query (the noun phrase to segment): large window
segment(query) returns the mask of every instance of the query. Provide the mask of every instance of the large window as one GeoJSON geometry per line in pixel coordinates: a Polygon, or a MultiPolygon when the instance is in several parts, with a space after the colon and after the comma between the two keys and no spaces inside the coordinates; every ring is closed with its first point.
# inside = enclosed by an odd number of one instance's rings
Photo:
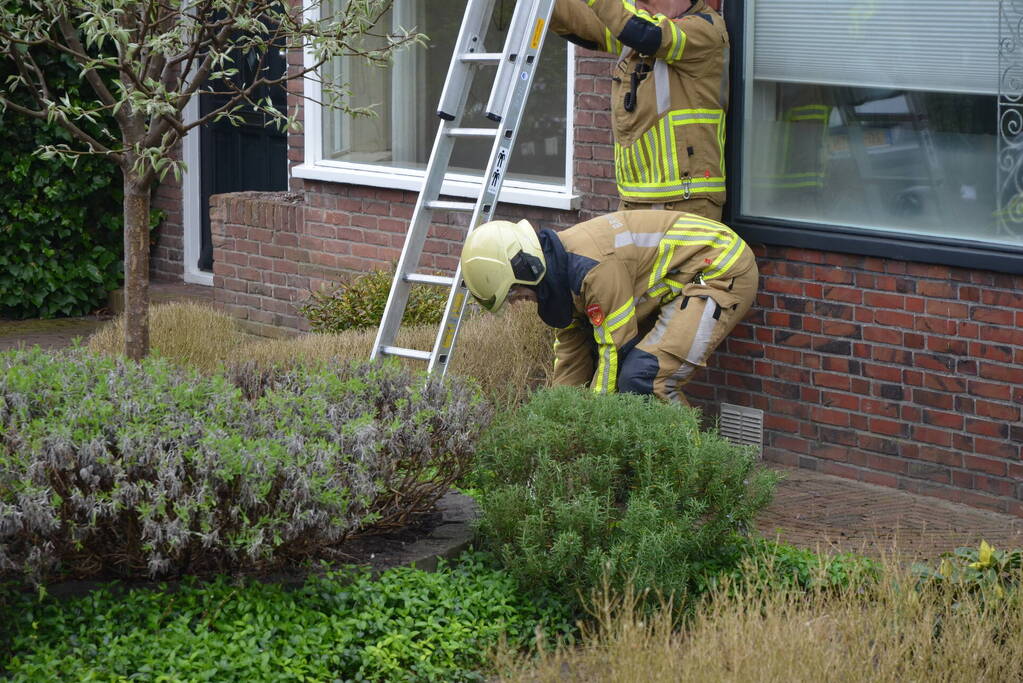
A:
{"type": "MultiPolygon", "coordinates": [[[[401,51],[389,69],[376,68],[357,58],[338,59],[327,65],[323,77],[351,84],[351,107],[372,109],[374,115],[354,117],[329,108],[320,108],[318,130],[313,132],[311,149],[307,141],[307,162],[297,174],[315,178],[336,171],[336,179],[359,182],[359,173],[369,185],[376,179],[389,186],[412,187],[426,167],[439,123],[436,111],[465,8],[465,2],[429,2],[425,0],[396,0],[385,21],[393,27],[413,27],[428,36],[427,46],[401,51]],[[312,161],[321,175],[310,170],[312,161]]],[[[568,43],[554,36],[547,37],[516,144],[502,198],[523,201],[568,209],[571,191],[570,70],[568,43]]],[[[451,163],[447,189],[461,187],[467,194],[485,166],[493,141],[483,139],[456,143],[451,163]]],[[[492,69],[485,69],[474,81],[468,109],[461,123],[466,127],[493,127],[482,112],[492,81],[492,69]]],[[[485,51],[500,52],[515,3],[511,0],[498,0],[487,33],[485,51]]]]}
{"type": "Polygon", "coordinates": [[[1014,198],[1001,191],[1006,169],[1000,167],[999,87],[1002,81],[999,60],[1000,1],[996,0],[914,2],[750,0],[726,4],[738,58],[739,103],[733,121],[732,182],[732,216],[742,221],[836,234],[905,241],[922,249],[956,246],[1023,255],[1023,225],[1008,219],[1014,198]]]}

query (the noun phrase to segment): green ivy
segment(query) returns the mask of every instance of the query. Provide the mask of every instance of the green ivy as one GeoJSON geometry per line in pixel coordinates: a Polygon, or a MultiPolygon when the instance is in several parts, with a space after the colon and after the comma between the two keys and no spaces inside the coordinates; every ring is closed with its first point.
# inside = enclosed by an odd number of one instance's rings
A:
{"type": "MultiPolygon", "coordinates": [[[[34,153],[43,144],[65,143],[75,145],[68,132],[56,124],[44,123],[9,110],[0,112],[0,318],[56,317],[88,314],[104,303],[109,292],[119,286],[123,280],[122,183],[119,168],[107,158],[87,156],[79,157],[76,163],[56,158],[44,160],[34,153]]],[[[90,98],[92,92],[80,84],[77,70],[67,58],[53,56],[40,62],[53,89],[73,99],[90,98]]],[[[0,61],[0,84],[11,74],[12,65],[0,61]]],[[[96,127],[80,122],[91,134],[98,134],[96,127]]],[[[159,221],[160,213],[152,213],[152,225],[159,221]]]]}
{"type": "Polygon", "coordinates": [[[517,592],[514,580],[483,555],[469,553],[432,574],[405,567],[388,570],[374,581],[366,570],[354,569],[310,579],[295,591],[255,582],[238,585],[223,577],[209,584],[186,582],[178,591],[135,590],[119,597],[104,589],[81,598],[63,601],[22,595],[11,598],[9,636],[0,636],[0,672],[14,681],[71,680],[307,681],[462,681],[486,679],[479,671],[485,664],[488,650],[501,640],[528,648],[539,625],[549,634],[571,632],[565,607],[555,602],[536,603],[517,592]]]}

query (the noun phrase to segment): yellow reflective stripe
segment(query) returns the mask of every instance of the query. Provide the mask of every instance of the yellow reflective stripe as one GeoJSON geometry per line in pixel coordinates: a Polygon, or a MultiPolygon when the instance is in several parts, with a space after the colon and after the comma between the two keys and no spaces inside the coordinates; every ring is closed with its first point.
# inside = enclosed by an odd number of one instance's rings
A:
{"type": "Polygon", "coordinates": [[[630,297],[628,301],[615,311],[605,320],[603,324],[610,333],[618,329],[628,322],[635,314],[634,298],[630,297]]]}
{"type": "Polygon", "coordinates": [[[682,57],[687,39],[685,32],[680,29],[675,22],[669,20],[672,36],[671,45],[664,61],[670,62],[679,61],[682,57]]]}
{"type": "Polygon", "coordinates": [[[785,117],[785,121],[825,121],[829,118],[830,112],[830,107],[823,105],[803,105],[805,106],[794,107],[788,110],[785,117]]]}
{"type": "Polygon", "coordinates": [[[594,336],[598,346],[598,365],[596,374],[597,382],[592,388],[596,393],[612,393],[616,387],[618,357],[617,348],[614,344],[612,333],[628,323],[635,315],[634,299],[630,297],[628,301],[609,315],[601,326],[594,328],[594,336]]]}
{"type": "Polygon", "coordinates": [[[605,27],[604,31],[605,37],[605,47],[607,51],[616,55],[621,53],[622,49],[622,43],[616,39],[609,28],[605,27]]]}
{"type": "Polygon", "coordinates": [[[725,168],[725,144],[726,132],[725,117],[721,116],[718,123],[718,137],[720,168],[721,175],[726,177],[725,168]]]}
{"type": "Polygon", "coordinates": [[[611,333],[602,326],[594,328],[594,335],[599,348],[596,381],[591,388],[595,393],[611,393],[610,388],[617,374],[617,351],[610,334],[611,333]]]}
{"type": "Polygon", "coordinates": [[[725,274],[738,259],[745,248],[745,244],[736,235],[733,243],[727,252],[723,252],[703,273],[704,279],[711,279],[719,277],[725,274]]]}
{"type": "Polygon", "coordinates": [[[646,156],[640,156],[643,161],[644,179],[645,182],[656,182],[651,168],[656,168],[656,158],[654,150],[651,146],[650,135],[645,135],[640,140],[642,151],[646,151],[646,156]]]}

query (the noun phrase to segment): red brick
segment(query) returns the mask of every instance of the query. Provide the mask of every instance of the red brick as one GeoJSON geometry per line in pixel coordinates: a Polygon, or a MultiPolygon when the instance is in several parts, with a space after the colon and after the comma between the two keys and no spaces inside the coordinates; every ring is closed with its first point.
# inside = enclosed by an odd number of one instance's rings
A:
{"type": "Polygon", "coordinates": [[[1023,385],[1023,368],[1011,367],[989,363],[981,363],[979,366],[979,373],[982,378],[1004,382],[1013,385],[1019,386],[1023,385]]]}
{"type": "Polygon", "coordinates": [[[964,420],[963,416],[953,412],[945,412],[929,410],[923,410],[923,423],[948,429],[963,430],[964,420]]]}
{"type": "Polygon", "coordinates": [[[852,288],[842,287],[834,286],[836,287],[825,287],[823,294],[824,298],[830,301],[860,304],[863,300],[863,295],[861,290],[852,288]]]}
{"type": "Polygon", "coordinates": [[[862,329],[863,340],[874,342],[895,345],[901,345],[903,340],[903,333],[897,329],[884,327],[873,327],[867,326],[862,329]]]}
{"type": "Polygon", "coordinates": [[[860,410],[860,397],[851,394],[832,391],[821,391],[821,403],[825,406],[854,412],[860,410]]]}
{"type": "Polygon", "coordinates": [[[899,368],[873,364],[874,363],[863,363],[863,372],[864,376],[869,378],[898,383],[902,380],[902,372],[899,368]]]}
{"type": "Polygon", "coordinates": [[[966,380],[961,378],[944,375],[926,374],[924,377],[924,386],[940,391],[955,393],[961,393],[966,391],[966,380]]]}
{"type": "Polygon", "coordinates": [[[921,425],[914,425],[911,430],[912,438],[918,441],[937,445],[947,447],[951,445],[951,435],[945,431],[921,425]]]}
{"type": "Polygon", "coordinates": [[[974,306],[970,312],[970,319],[979,322],[990,324],[1008,326],[1014,326],[1014,311],[1002,308],[989,308],[974,306]]]}
{"type": "Polygon", "coordinates": [[[885,401],[880,401],[873,399],[862,399],[860,409],[865,413],[871,415],[875,415],[883,417],[896,418],[899,416],[899,405],[885,401]]]}
{"type": "Polygon", "coordinates": [[[811,419],[815,422],[839,426],[847,426],[849,423],[849,414],[845,411],[826,408],[818,406],[813,406],[810,411],[811,419]]]}
{"type": "Polygon", "coordinates": [[[1001,476],[1003,477],[1007,475],[1007,463],[1002,460],[983,457],[965,454],[963,458],[963,466],[967,469],[973,471],[982,472],[996,476],[1001,476]]]}
{"type": "Polygon", "coordinates": [[[816,386],[848,390],[850,386],[850,378],[845,375],[821,372],[815,372],[813,375],[813,383],[816,386]]]}
{"type": "Polygon", "coordinates": [[[904,309],[905,305],[905,297],[893,294],[873,292],[864,292],[863,300],[863,304],[870,307],[879,308],[904,309]]]}
{"type": "Polygon", "coordinates": [[[877,434],[881,434],[889,436],[899,436],[903,437],[908,435],[909,430],[907,425],[901,422],[878,418],[871,418],[869,422],[870,431],[877,434]]]}
{"type": "Polygon", "coordinates": [[[984,454],[1008,460],[1020,459],[1020,445],[998,440],[993,440],[980,437],[974,438],[974,450],[979,454],[984,454]]]}
{"type": "Polygon", "coordinates": [[[1018,422],[1021,418],[1021,409],[1015,406],[987,401],[977,400],[975,403],[975,414],[982,417],[987,417],[1008,422],[1018,422]]]}

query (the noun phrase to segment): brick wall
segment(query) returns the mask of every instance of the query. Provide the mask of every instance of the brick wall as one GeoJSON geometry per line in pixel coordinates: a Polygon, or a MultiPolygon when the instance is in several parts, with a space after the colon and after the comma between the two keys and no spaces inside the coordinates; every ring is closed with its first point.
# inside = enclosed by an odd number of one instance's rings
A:
{"type": "Polygon", "coordinates": [[[765,410],[765,459],[1023,516],[1023,294],[1023,277],[801,249],[757,247],[762,287],[751,315],[711,357],[708,370],[687,388],[711,416],[722,401],[765,410]]]}
{"type": "Polygon", "coordinates": [[[183,224],[182,185],[170,174],[166,179],[156,188],[152,201],[152,208],[164,212],[164,218],[152,236],[150,270],[151,278],[155,280],[174,281],[181,281],[184,271],[183,224]]]}

